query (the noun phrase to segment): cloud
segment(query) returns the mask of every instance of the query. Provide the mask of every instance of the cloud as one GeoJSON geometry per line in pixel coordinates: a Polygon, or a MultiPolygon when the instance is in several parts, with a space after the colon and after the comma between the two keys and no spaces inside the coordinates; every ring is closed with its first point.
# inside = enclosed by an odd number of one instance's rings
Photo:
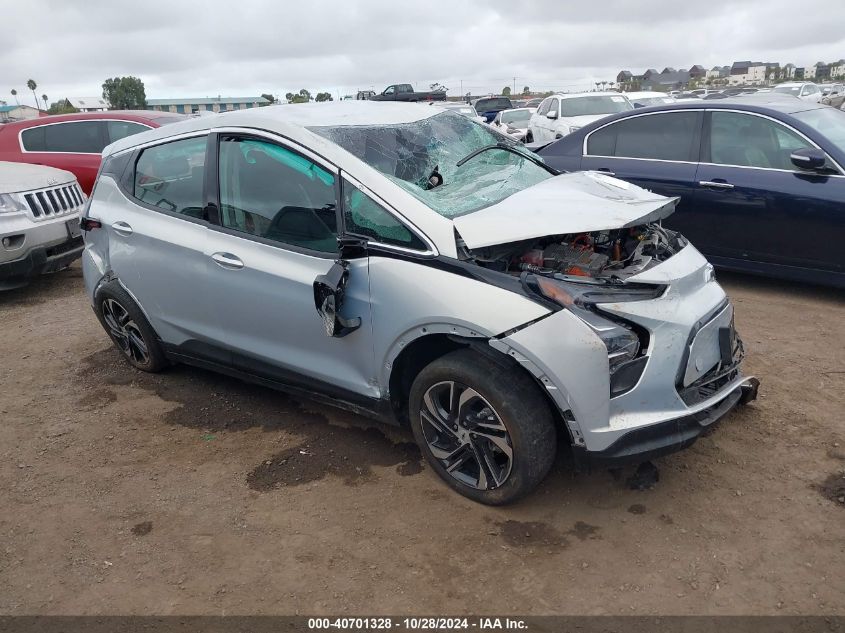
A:
{"type": "Polygon", "coordinates": [[[845,57],[845,5],[827,4],[824,11],[797,11],[793,0],[699,1],[653,0],[634,4],[628,0],[605,0],[590,5],[552,0],[429,0],[423,4],[383,0],[283,2],[268,0],[205,0],[201,3],[148,0],[142,4],[120,0],[31,0],[7,4],[0,27],[0,39],[4,44],[1,96],[16,87],[23,95],[27,78],[38,81],[38,93],[55,97],[99,94],[104,78],[131,74],[143,78],[149,97],[279,94],[303,88],[343,93],[407,80],[422,88],[436,81],[448,86],[451,93],[499,91],[505,85],[537,89],[584,90],[597,80],[614,78],[619,69],[638,71],[651,67],[729,64],[738,59],[791,62],[800,66],[845,57]]]}

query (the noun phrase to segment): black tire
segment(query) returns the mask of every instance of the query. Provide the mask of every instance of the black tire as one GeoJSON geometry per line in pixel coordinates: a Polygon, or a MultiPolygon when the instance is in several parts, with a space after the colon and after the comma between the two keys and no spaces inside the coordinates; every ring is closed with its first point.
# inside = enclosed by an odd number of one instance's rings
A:
{"type": "Polygon", "coordinates": [[[527,495],[544,479],[554,462],[557,446],[554,417],[549,405],[534,381],[521,370],[469,349],[462,349],[445,355],[425,367],[414,380],[409,396],[409,417],[415,438],[429,464],[445,482],[462,495],[486,505],[500,505],[513,502],[527,495]],[[443,407],[433,414],[431,404],[444,404],[448,399],[452,416],[443,407]],[[509,456],[498,447],[507,443],[513,453],[509,456]],[[441,422],[447,419],[456,422],[450,431],[441,422]],[[457,400],[465,400],[463,416],[461,406],[451,406],[457,400]],[[453,467],[453,474],[447,470],[447,464],[453,467]],[[453,466],[463,458],[462,466],[453,466]],[[485,472],[483,485],[481,471],[485,472]]]}
{"type": "Polygon", "coordinates": [[[133,299],[120,285],[116,280],[100,286],[96,294],[94,304],[96,314],[101,324],[109,336],[128,362],[138,369],[147,372],[158,372],[169,365],[156,334],[144,315],[133,299]]]}

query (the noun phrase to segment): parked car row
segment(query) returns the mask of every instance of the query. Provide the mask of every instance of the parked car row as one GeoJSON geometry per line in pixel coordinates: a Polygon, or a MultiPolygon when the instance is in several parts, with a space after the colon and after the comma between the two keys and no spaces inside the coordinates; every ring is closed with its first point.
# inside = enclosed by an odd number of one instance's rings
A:
{"type": "Polygon", "coordinates": [[[0,125],[0,290],[24,285],[35,276],[64,268],[81,256],[83,245],[78,226],[80,211],[93,186],[101,161],[101,152],[109,144],[134,134],[187,118],[181,115],[149,111],[111,111],[50,116],[0,125]]]}

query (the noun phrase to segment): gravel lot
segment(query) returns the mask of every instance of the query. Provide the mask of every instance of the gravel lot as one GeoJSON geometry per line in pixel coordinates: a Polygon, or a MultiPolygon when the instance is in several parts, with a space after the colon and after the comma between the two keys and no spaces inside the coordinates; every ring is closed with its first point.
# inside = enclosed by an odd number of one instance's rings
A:
{"type": "Polygon", "coordinates": [[[845,404],[845,300],[841,292],[724,274],[720,278],[735,301],[737,324],[749,350],[746,369],[762,378],[760,400],[737,412],[688,451],[657,461],[661,480],[652,490],[630,491],[625,482],[631,471],[574,476],[563,458],[538,492],[517,506],[496,509],[479,506],[449,491],[423,463],[408,433],[374,426],[362,418],[196,369],[177,367],[152,377],[123,363],[89,309],[78,265],[0,298],[0,614],[443,614],[786,614],[845,613],[845,428],[841,419],[845,404]]]}

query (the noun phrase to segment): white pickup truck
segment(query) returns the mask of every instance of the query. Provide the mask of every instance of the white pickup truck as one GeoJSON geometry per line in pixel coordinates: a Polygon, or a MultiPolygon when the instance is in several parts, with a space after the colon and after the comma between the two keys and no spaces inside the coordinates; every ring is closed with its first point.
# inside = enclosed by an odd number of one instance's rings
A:
{"type": "Polygon", "coordinates": [[[84,246],[79,227],[79,218],[86,199],[74,175],[69,172],[45,166],[10,162],[0,162],[0,291],[26,285],[31,278],[41,274],[61,270],[81,256],[84,246]]]}

